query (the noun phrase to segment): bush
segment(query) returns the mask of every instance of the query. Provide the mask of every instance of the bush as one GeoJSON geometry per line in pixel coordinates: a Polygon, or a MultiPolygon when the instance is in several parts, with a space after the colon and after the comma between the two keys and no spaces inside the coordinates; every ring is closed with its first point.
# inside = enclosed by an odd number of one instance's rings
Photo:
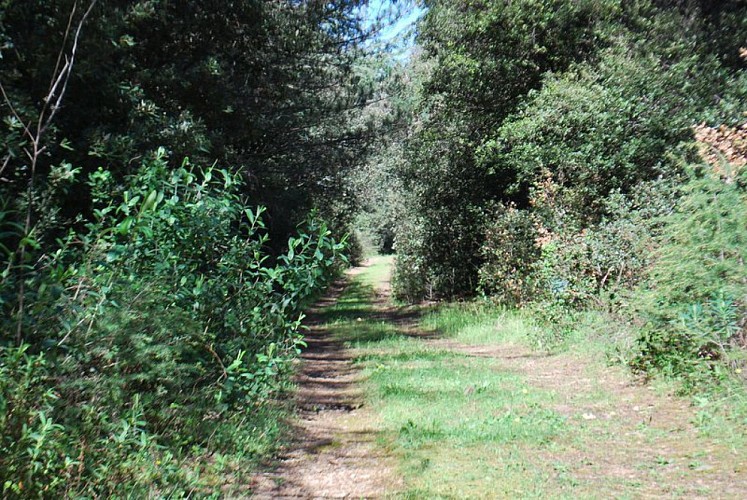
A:
{"type": "Polygon", "coordinates": [[[432,290],[428,286],[426,261],[424,257],[425,249],[425,239],[419,219],[413,216],[401,220],[397,230],[398,236],[396,261],[392,276],[392,286],[396,298],[410,302],[415,302],[425,297],[433,298],[432,290]]]}
{"type": "Polygon", "coordinates": [[[692,125],[706,116],[705,108],[710,104],[712,90],[721,75],[711,62],[694,57],[672,64],[661,58],[630,53],[623,45],[604,52],[596,65],[580,65],[561,76],[549,75],[542,89],[534,93],[518,114],[504,122],[497,135],[486,143],[478,153],[481,164],[500,173],[505,177],[517,179],[512,189],[517,193],[525,193],[542,188],[549,171],[557,185],[567,213],[585,226],[599,222],[605,208],[603,201],[614,192],[633,193],[639,183],[676,175],[680,166],[673,154],[680,143],[692,137],[692,125]],[[704,72],[703,80],[691,81],[693,71],[704,72]]]}
{"type": "Polygon", "coordinates": [[[518,209],[514,206],[500,207],[493,216],[494,220],[487,224],[485,239],[481,251],[484,262],[479,271],[481,292],[499,302],[507,304],[521,305],[533,300],[535,291],[532,275],[533,269],[540,257],[540,249],[537,242],[539,236],[537,219],[528,211],[518,209]]]}
{"type": "MultiPolygon", "coordinates": [[[[344,263],[344,242],[335,242],[325,224],[311,216],[288,241],[287,252],[274,258],[265,251],[268,239],[262,219],[263,208],[252,208],[243,200],[241,176],[215,168],[202,170],[184,163],[181,168],[169,169],[162,150],[121,186],[115,185],[107,172],[100,170],[90,177],[96,215],[83,232],[71,232],[56,253],[38,255],[39,266],[25,272],[29,304],[22,317],[21,347],[14,347],[6,336],[0,355],[0,420],[3,430],[0,452],[0,472],[5,495],[33,490],[43,496],[184,494],[200,483],[183,463],[190,449],[243,453],[230,443],[242,441],[241,433],[263,432],[251,424],[286,386],[289,362],[303,344],[301,307],[330,280],[344,263]]],[[[3,280],[4,296],[11,301],[16,282],[3,280]]],[[[5,319],[4,332],[13,331],[15,316],[5,319]]]]}
{"type": "Polygon", "coordinates": [[[683,376],[692,383],[718,373],[718,365],[712,361],[718,359],[734,365],[741,363],[738,352],[731,349],[738,344],[744,344],[745,327],[747,319],[747,267],[747,198],[744,168],[735,181],[728,182],[711,171],[711,167],[702,167],[694,171],[676,211],[664,220],[664,230],[654,264],[647,274],[647,280],[638,288],[636,304],[646,324],[639,340],[640,353],[634,361],[634,368],[647,371],[660,371],[683,376]]]}

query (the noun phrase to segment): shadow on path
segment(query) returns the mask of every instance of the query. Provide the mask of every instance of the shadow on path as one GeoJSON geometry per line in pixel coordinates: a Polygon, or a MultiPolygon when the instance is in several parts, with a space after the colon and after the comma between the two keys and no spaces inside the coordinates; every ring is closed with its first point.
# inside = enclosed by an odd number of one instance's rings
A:
{"type": "Polygon", "coordinates": [[[309,327],[305,339],[308,346],[303,352],[295,380],[298,387],[295,397],[298,417],[292,430],[295,438],[284,454],[279,457],[279,464],[275,470],[257,475],[253,484],[254,498],[377,498],[401,486],[401,480],[396,477],[391,459],[375,446],[378,433],[374,415],[364,405],[360,373],[353,364],[353,356],[345,347],[344,342],[333,334],[334,324],[341,322],[392,322],[396,325],[410,325],[417,319],[414,311],[399,313],[398,309],[390,306],[386,294],[377,293],[372,297],[371,288],[351,279],[364,270],[356,268],[349,271],[346,278],[333,284],[327,295],[311,308],[304,323],[309,327]]]}

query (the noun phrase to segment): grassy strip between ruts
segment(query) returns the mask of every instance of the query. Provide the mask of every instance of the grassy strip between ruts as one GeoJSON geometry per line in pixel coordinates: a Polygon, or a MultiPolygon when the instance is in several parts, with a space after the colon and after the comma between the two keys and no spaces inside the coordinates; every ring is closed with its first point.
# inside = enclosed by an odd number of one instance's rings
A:
{"type": "Polygon", "coordinates": [[[379,445],[399,458],[406,488],[392,495],[408,498],[505,498],[512,497],[595,498],[601,494],[624,498],[653,494],[678,496],[739,493],[727,485],[744,474],[744,454],[731,438],[710,436],[702,425],[692,428],[686,414],[702,415],[663,394],[665,387],[625,388],[622,397],[609,388],[625,382],[624,370],[608,370],[596,347],[585,345],[551,356],[528,351],[525,344],[534,322],[522,313],[473,304],[446,305],[423,312],[417,331],[412,322],[400,321],[401,310],[371,303],[375,296],[373,284],[381,282],[389,262],[379,259],[355,279],[337,304],[326,311],[329,329],[355,350],[356,362],[366,375],[367,402],[380,414],[379,445]],[[455,348],[455,342],[462,346],[487,346],[490,356],[455,348]],[[574,376],[568,380],[545,381],[555,373],[574,376]],[[437,331],[450,341],[432,340],[431,331],[437,331]]]}
{"type": "Polygon", "coordinates": [[[377,260],[365,273],[357,277],[337,303],[325,312],[329,328],[356,350],[356,362],[366,371],[369,401],[381,415],[380,444],[400,458],[408,489],[398,494],[407,497],[486,497],[501,492],[506,495],[532,491],[537,495],[543,494],[544,472],[531,463],[531,449],[548,446],[564,424],[564,418],[546,406],[553,396],[545,391],[532,389],[520,375],[499,369],[495,360],[474,358],[429,345],[409,331],[399,330],[387,316],[370,303],[374,294],[372,286],[386,271],[386,261],[377,260]]]}

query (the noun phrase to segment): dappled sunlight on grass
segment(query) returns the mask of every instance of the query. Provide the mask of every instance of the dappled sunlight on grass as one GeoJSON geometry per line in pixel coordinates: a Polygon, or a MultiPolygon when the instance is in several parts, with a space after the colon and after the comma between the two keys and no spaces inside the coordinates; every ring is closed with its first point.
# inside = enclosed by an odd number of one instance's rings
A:
{"type": "Polygon", "coordinates": [[[361,349],[390,340],[396,340],[404,335],[399,332],[390,324],[384,321],[377,321],[359,322],[357,321],[353,323],[347,322],[336,326],[336,332],[341,338],[346,339],[346,345],[357,349],[361,349]]]}
{"type": "Polygon", "coordinates": [[[478,302],[465,302],[441,305],[433,311],[424,315],[420,324],[423,329],[436,331],[445,337],[450,338],[466,344],[475,345],[497,343],[506,343],[527,344],[531,335],[531,330],[536,327],[531,320],[520,311],[497,307],[493,304],[478,302]]]}
{"type": "Polygon", "coordinates": [[[418,481],[399,496],[406,499],[443,498],[547,498],[546,484],[549,480],[549,473],[535,463],[530,454],[520,446],[497,447],[491,444],[476,444],[456,450],[450,447],[433,446],[428,451],[428,456],[424,458],[421,452],[403,454],[406,464],[405,473],[414,478],[427,473],[428,479],[418,481]]]}
{"type": "Polygon", "coordinates": [[[704,478],[696,468],[707,460],[728,462],[728,453],[737,453],[735,447],[722,446],[700,457],[697,431],[688,430],[691,423],[699,426],[702,435],[713,434],[709,446],[729,438],[718,427],[722,422],[705,402],[692,423],[687,420],[688,409],[669,397],[670,389],[659,395],[654,387],[639,388],[630,384],[625,371],[607,366],[601,339],[612,331],[624,340],[626,332],[600,322],[600,316],[582,316],[562,350],[553,353],[532,351],[532,337],[540,327],[530,314],[479,302],[469,302],[404,309],[381,301],[381,280],[387,280],[386,259],[358,273],[338,303],[325,312],[326,327],[352,351],[353,363],[363,371],[367,405],[378,412],[378,442],[381,449],[398,458],[406,486],[396,494],[403,498],[596,498],[601,490],[623,497],[678,491],[686,493],[720,491],[721,480],[714,479],[706,486],[693,481],[704,478]],[[689,483],[677,485],[682,474],[688,474],[689,483]],[[656,450],[665,446],[671,456],[664,456],[656,450]],[[673,464],[683,463],[692,468],[679,470],[673,464]]]}
{"type": "MultiPolygon", "coordinates": [[[[406,497],[422,498],[421,494],[430,498],[463,496],[468,490],[473,497],[490,496],[500,482],[505,491],[543,491],[542,487],[532,483],[543,473],[515,468],[517,463],[524,463],[524,452],[496,451],[495,445],[518,445],[534,449],[549,445],[565,425],[564,418],[550,409],[552,394],[529,387],[524,377],[501,367],[496,359],[472,357],[430,344],[423,333],[398,327],[390,318],[398,315],[396,308],[386,309],[372,304],[376,285],[388,275],[388,260],[382,260],[355,277],[336,305],[329,307],[324,313],[325,327],[354,350],[354,362],[364,370],[368,403],[377,409],[381,418],[380,443],[401,459],[409,488],[402,494],[406,497]]],[[[485,306],[469,304],[440,307],[426,314],[424,322],[426,328],[465,342],[480,343],[520,339],[524,325],[521,319],[485,306]]]]}
{"type": "Polygon", "coordinates": [[[407,474],[410,490],[403,496],[414,498],[424,494],[429,498],[461,496],[482,497],[494,495],[498,484],[508,493],[512,490],[526,492],[542,486],[532,484],[538,472],[513,474],[513,485],[505,480],[506,464],[497,461],[494,445],[522,444],[530,449],[547,446],[564,427],[564,419],[548,407],[553,395],[529,387],[522,376],[500,369],[495,360],[471,358],[460,354],[426,346],[416,338],[381,344],[376,354],[369,354],[360,360],[367,368],[370,403],[379,408],[384,424],[384,445],[401,457],[405,471],[418,471],[407,474]]]}
{"type": "Polygon", "coordinates": [[[352,281],[346,288],[342,296],[338,299],[336,303],[327,307],[315,314],[316,319],[320,322],[325,324],[349,321],[354,321],[373,312],[370,299],[372,292],[370,285],[365,285],[356,281],[352,281]]]}
{"type": "Polygon", "coordinates": [[[360,277],[360,281],[364,284],[373,287],[389,281],[394,258],[393,254],[386,256],[374,256],[368,259],[368,265],[364,273],[360,277]]]}

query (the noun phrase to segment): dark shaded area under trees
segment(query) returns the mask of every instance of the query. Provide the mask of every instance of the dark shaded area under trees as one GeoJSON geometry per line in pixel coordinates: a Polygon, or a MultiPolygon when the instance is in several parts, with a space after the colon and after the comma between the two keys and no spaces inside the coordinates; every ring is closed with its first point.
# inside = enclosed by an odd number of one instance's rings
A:
{"type": "MultiPolygon", "coordinates": [[[[41,179],[52,165],[65,161],[81,169],[81,178],[101,166],[121,177],[137,169],[146,153],[161,145],[177,163],[187,156],[200,165],[216,163],[242,172],[247,181],[247,193],[255,202],[269,206],[271,233],[284,238],[312,206],[325,206],[333,213],[346,171],[363,156],[370,132],[363,123],[353,124],[351,118],[368,97],[357,73],[358,42],[366,35],[350,13],[358,2],[314,2],[294,3],[250,1],[228,2],[109,2],[96,4],[84,31],[63,105],[47,134],[41,179]]],[[[23,118],[33,118],[47,90],[73,2],[8,2],[1,13],[4,39],[1,79],[12,101],[23,118]]],[[[22,183],[23,155],[11,135],[4,140],[12,158],[3,176],[22,183]]],[[[66,216],[88,210],[86,197],[65,200],[66,216]]]]}
{"type": "Polygon", "coordinates": [[[0,189],[0,254],[2,258],[0,364],[0,485],[3,497],[122,496],[184,496],[209,493],[230,474],[237,491],[243,491],[242,476],[280,445],[290,362],[303,344],[302,309],[355,254],[355,242],[348,239],[356,205],[346,178],[365,158],[378,125],[361,114],[373,96],[376,75],[366,70],[372,51],[362,48],[377,28],[362,20],[361,1],[72,1],[7,1],[0,2],[0,82],[3,90],[0,189]],[[215,464],[216,453],[237,466],[228,472],[215,464]]]}

